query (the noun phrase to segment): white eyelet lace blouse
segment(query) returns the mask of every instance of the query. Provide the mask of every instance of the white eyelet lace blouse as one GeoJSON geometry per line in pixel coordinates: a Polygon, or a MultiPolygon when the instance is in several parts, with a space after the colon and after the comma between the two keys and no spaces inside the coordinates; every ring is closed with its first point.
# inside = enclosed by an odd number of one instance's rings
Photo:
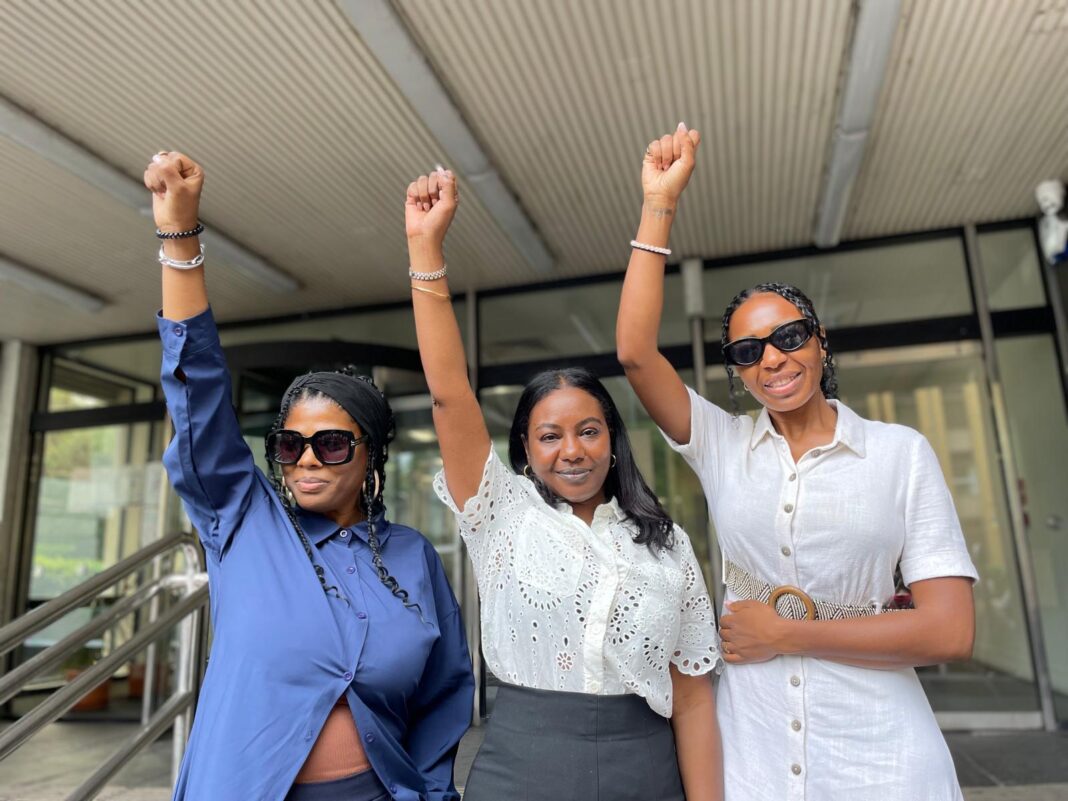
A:
{"type": "Polygon", "coordinates": [[[660,716],[671,717],[672,697],[669,662],[685,674],[700,675],[722,667],[712,607],[693,549],[685,532],[675,526],[673,549],[655,552],[632,541],[638,527],[626,518],[614,500],[597,507],[591,527],[572,514],[569,505],[550,506],[541,498],[530,479],[514,474],[491,449],[477,493],[459,510],[448,492],[443,472],[435,477],[435,491],[456,515],[472,559],[481,598],[482,644],[487,665],[500,680],[530,688],[601,694],[638,693],[660,716]]]}

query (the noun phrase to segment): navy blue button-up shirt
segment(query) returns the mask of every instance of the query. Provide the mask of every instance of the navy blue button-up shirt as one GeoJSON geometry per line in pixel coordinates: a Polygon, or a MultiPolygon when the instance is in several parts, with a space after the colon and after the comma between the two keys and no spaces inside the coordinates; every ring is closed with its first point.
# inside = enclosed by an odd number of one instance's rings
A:
{"type": "Polygon", "coordinates": [[[421,611],[405,607],[378,579],[366,538],[366,523],[343,529],[319,514],[300,512],[299,518],[330,585],[336,585],[345,600],[326,595],[278,499],[243,440],[232,405],[230,380],[210,309],[186,321],[158,320],[163,347],[162,384],[176,433],[163,458],[168,474],[203,542],[207,555],[214,640],[189,742],[173,797],[195,801],[283,801],[337,699],[346,697],[373,769],[395,800],[459,801],[451,778],[456,748],[471,719],[473,692],[471,664],[459,610],[436,551],[418,531],[379,518],[376,524],[384,564],[421,611]]]}

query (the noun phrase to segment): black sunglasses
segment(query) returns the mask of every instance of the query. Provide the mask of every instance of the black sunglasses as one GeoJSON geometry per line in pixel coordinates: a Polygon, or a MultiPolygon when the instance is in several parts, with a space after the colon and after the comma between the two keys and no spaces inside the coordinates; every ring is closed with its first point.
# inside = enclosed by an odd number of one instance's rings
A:
{"type": "Polygon", "coordinates": [[[778,350],[784,352],[796,351],[805,345],[813,335],[815,327],[811,320],[804,318],[782,324],[765,337],[745,337],[726,344],[723,348],[723,353],[727,362],[739,366],[751,366],[762,359],[766,344],[770,342],[778,350]]]}
{"type": "Polygon", "coordinates": [[[265,438],[267,459],[280,464],[294,464],[299,461],[306,447],[310,444],[314,455],[323,465],[338,465],[347,463],[352,460],[356,446],[368,439],[366,435],[357,438],[348,430],[318,430],[308,438],[296,431],[283,429],[269,432],[265,438]]]}

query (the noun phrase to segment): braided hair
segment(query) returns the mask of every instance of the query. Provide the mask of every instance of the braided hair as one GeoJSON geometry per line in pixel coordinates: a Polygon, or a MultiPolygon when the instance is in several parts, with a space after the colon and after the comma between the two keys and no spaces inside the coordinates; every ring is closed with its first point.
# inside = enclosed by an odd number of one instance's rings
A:
{"type": "MultiPolygon", "coordinates": [[[[726,308],[722,322],[721,347],[725,347],[729,341],[728,330],[731,317],[738,307],[751,297],[758,294],[771,293],[778,295],[793,304],[812,325],[813,330],[825,353],[821,381],[821,390],[825,398],[838,398],[837,368],[834,361],[834,356],[811,300],[797,287],[787,283],[769,282],[759,284],[737,294],[726,308]]],[[[730,400],[735,413],[739,412],[738,397],[735,385],[735,375],[732,366],[725,361],[725,367],[729,381],[730,400]]]]}
{"type": "MultiPolygon", "coordinates": [[[[352,367],[330,373],[309,373],[296,378],[283,396],[279,412],[268,433],[283,428],[292,408],[299,403],[310,400],[326,399],[342,408],[360,427],[367,438],[367,463],[363,488],[358,500],[367,524],[367,539],[376,572],[381,583],[408,608],[414,608],[422,616],[420,605],[409,600],[409,595],[389,572],[383,561],[375,521],[386,512],[383,494],[386,478],[385,465],[388,460],[388,446],[395,434],[395,422],[392,410],[385,396],[369,376],[356,374],[352,367]]],[[[300,523],[290,494],[268,453],[269,479],[297,535],[325,593],[346,601],[336,585],[327,584],[324,567],[316,561],[314,551],[300,523]]]]}

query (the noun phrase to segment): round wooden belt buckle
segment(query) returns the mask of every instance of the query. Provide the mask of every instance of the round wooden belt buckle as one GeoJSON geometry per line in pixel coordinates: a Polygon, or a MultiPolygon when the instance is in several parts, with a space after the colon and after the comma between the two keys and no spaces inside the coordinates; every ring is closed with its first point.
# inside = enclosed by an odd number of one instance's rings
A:
{"type": "Polygon", "coordinates": [[[775,609],[777,600],[784,595],[791,595],[799,599],[804,606],[806,611],[804,619],[810,620],[814,620],[816,616],[816,610],[814,602],[809,595],[799,588],[789,585],[781,585],[772,590],[768,600],[768,605],[775,609]]]}

